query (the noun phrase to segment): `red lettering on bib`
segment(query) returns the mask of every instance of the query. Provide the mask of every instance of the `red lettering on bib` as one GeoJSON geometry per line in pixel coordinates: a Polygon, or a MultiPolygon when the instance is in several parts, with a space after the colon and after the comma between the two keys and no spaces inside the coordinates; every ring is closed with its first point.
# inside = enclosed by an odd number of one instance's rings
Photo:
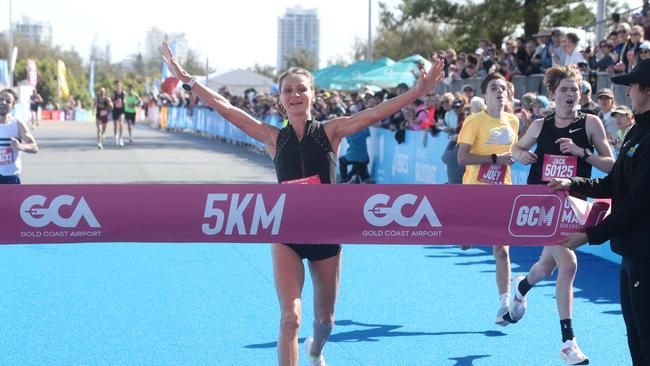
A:
{"type": "Polygon", "coordinates": [[[100,116],[104,117],[108,115],[108,111],[106,110],[100,110],[100,116]]]}
{"type": "Polygon", "coordinates": [[[14,160],[13,148],[10,146],[11,147],[6,147],[0,148],[0,166],[10,165],[13,164],[14,160]]]}
{"type": "Polygon", "coordinates": [[[542,181],[549,181],[554,178],[570,178],[576,176],[577,170],[577,157],[575,156],[560,155],[544,154],[544,158],[542,170],[542,181]]]}
{"type": "Polygon", "coordinates": [[[291,180],[289,180],[281,182],[281,184],[321,184],[320,178],[319,175],[315,175],[307,177],[291,180]]]}
{"type": "Polygon", "coordinates": [[[480,182],[490,184],[504,184],[507,166],[502,164],[481,164],[479,171],[477,180],[480,182]]]}

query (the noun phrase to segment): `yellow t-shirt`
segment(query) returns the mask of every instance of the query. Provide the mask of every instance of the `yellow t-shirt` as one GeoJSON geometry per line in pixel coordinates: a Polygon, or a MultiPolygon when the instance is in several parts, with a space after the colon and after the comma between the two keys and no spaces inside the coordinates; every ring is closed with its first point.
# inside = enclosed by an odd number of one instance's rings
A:
{"type": "MultiPolygon", "coordinates": [[[[517,132],[519,128],[519,122],[516,115],[504,112],[503,117],[499,119],[494,118],[484,111],[479,113],[473,114],[466,118],[461,129],[457,142],[471,145],[470,153],[476,155],[488,155],[510,152],[512,147],[518,140],[517,132]]],[[[463,184],[485,184],[477,181],[480,165],[467,165],[465,173],[463,177],[463,184]]],[[[510,168],[508,165],[504,180],[504,184],[512,184],[510,173],[510,168]]]]}

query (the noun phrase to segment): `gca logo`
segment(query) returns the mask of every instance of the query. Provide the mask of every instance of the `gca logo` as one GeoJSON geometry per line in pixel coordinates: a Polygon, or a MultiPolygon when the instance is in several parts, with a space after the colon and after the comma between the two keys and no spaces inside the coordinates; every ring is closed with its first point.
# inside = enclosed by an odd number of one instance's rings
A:
{"type": "Polygon", "coordinates": [[[431,227],[440,227],[442,226],[426,195],[418,204],[414,214],[409,217],[405,217],[402,212],[403,208],[408,205],[415,206],[418,199],[417,195],[409,194],[401,195],[394,200],[392,206],[387,206],[390,200],[390,196],[383,194],[377,194],[370,197],[366,202],[364,206],[364,216],[368,223],[374,226],[381,227],[389,225],[393,222],[406,227],[415,227],[419,225],[423,218],[426,218],[431,227]]]}
{"type": "Polygon", "coordinates": [[[64,228],[75,228],[83,217],[91,228],[97,228],[101,227],[86,201],[82,196],[74,208],[71,216],[66,218],[61,216],[60,211],[63,206],[67,206],[72,207],[76,197],[68,195],[61,195],[56,197],[50,202],[49,207],[45,207],[47,197],[40,195],[33,195],[26,198],[21,205],[20,210],[20,214],[23,221],[28,225],[32,227],[39,228],[44,227],[51,223],[64,228]]]}

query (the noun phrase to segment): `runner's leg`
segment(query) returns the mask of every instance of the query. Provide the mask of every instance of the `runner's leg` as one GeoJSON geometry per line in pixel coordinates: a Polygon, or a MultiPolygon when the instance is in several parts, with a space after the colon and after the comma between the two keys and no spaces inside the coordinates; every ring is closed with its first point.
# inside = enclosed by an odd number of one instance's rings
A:
{"type": "Polygon", "coordinates": [[[298,331],[301,321],[301,293],[304,282],[304,267],[301,258],[288,246],[281,244],[272,244],[273,268],[276,291],[280,305],[281,320],[280,323],[280,331],[278,341],[278,360],[280,365],[289,365],[293,366],[297,365],[298,359],[298,331]]]}
{"type": "Polygon", "coordinates": [[[314,320],[313,324],[314,332],[314,340],[309,354],[316,356],[320,355],[328,337],[330,336],[334,323],[334,313],[336,301],[338,293],[340,278],[341,254],[336,255],[336,256],[316,261],[310,261],[309,266],[313,284],[314,292],[314,320]]]}

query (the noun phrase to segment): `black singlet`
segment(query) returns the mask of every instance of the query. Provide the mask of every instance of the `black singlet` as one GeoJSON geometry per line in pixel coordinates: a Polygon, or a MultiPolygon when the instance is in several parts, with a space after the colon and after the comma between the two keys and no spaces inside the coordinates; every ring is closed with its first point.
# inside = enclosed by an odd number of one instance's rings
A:
{"type": "MultiPolygon", "coordinates": [[[[593,145],[589,140],[586,130],[586,114],[578,112],[576,120],[568,126],[563,128],[558,128],[555,124],[555,114],[552,114],[544,119],[542,128],[537,139],[537,146],[535,150],[537,157],[537,161],[531,165],[527,182],[529,184],[548,184],[542,180],[542,173],[544,158],[544,154],[563,155],[568,155],[561,152],[559,145],[555,141],[561,137],[571,138],[578,147],[593,149],[593,145]]],[[[592,165],[582,159],[578,159],[576,176],[587,178],[591,178],[592,165]]]]}
{"type": "MultiPolygon", "coordinates": [[[[318,175],[322,184],[330,184],[335,181],[337,156],[333,151],[325,132],[323,123],[308,120],[306,124],[303,138],[300,142],[291,124],[281,129],[276,141],[276,150],[274,161],[278,182],[298,179],[318,175]]],[[[326,259],[338,255],[341,249],[341,244],[286,244],[290,247],[303,259],[307,259],[311,261],[326,259]]]]}

